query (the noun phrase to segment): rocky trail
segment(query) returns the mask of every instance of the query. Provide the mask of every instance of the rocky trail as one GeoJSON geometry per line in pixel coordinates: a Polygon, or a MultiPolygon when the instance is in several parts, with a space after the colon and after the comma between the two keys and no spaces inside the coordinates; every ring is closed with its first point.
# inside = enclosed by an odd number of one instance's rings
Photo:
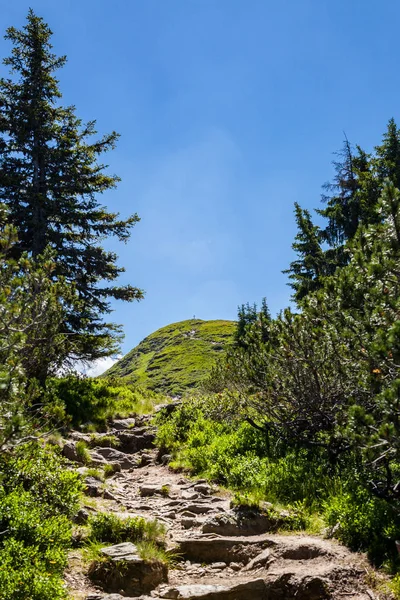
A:
{"type": "MultiPolygon", "coordinates": [[[[163,565],[139,558],[135,545],[130,543],[118,544],[103,551],[109,558],[107,573],[95,572],[89,577],[79,549],[72,551],[65,581],[74,600],[125,600],[136,597],[145,600],[156,598],[210,600],[313,600],[326,599],[369,600],[376,598],[365,582],[368,569],[365,559],[333,541],[310,535],[273,533],[279,524],[267,515],[250,509],[231,509],[229,495],[211,487],[205,480],[191,480],[168,468],[169,456],[162,456],[154,446],[155,433],[147,417],[114,421],[111,433],[120,440],[118,450],[108,447],[107,434],[98,434],[91,452],[92,466],[111,464],[115,473],[103,483],[92,477],[85,478],[87,499],[76,520],[83,523],[90,512],[103,511],[115,513],[124,518],[135,515],[163,522],[167,528],[167,547],[175,552],[179,560],[169,570],[163,565]]],[[[94,444],[89,434],[74,433],[64,447],[64,455],[85,475],[88,467],[80,467],[75,443],[81,440],[94,444]]]]}

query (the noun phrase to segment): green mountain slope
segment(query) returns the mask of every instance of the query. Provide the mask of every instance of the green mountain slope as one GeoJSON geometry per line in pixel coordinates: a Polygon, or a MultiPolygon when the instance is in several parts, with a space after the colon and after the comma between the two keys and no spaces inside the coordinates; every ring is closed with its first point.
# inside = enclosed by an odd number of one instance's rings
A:
{"type": "Polygon", "coordinates": [[[209,372],[215,360],[224,349],[225,345],[231,340],[236,325],[234,321],[215,320],[207,321],[193,319],[172,324],[158,330],[146,338],[105,373],[105,376],[112,375],[125,378],[130,382],[148,387],[153,390],[171,395],[182,394],[186,389],[196,387],[209,372]]]}

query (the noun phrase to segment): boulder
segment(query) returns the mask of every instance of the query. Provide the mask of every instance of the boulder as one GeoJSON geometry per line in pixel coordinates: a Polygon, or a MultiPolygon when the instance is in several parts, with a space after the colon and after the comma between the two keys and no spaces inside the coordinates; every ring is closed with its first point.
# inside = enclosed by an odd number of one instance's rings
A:
{"type": "Polygon", "coordinates": [[[124,453],[118,450],[111,448],[104,447],[106,448],[96,448],[96,454],[101,456],[105,462],[108,461],[112,463],[118,463],[121,469],[125,470],[136,467],[136,463],[131,460],[131,458],[124,453]]]}
{"type": "Polygon", "coordinates": [[[84,492],[87,496],[94,497],[98,497],[102,495],[102,485],[100,481],[95,478],[90,476],[91,477],[86,477],[84,481],[84,492]]]}
{"type": "Polygon", "coordinates": [[[202,529],[203,533],[214,533],[225,536],[247,536],[258,535],[276,530],[278,524],[278,520],[256,510],[233,510],[228,512],[215,515],[205,521],[202,529]]]}
{"type": "Polygon", "coordinates": [[[91,466],[98,467],[104,467],[104,465],[108,463],[107,462],[105,458],[99,453],[95,451],[91,451],[90,454],[91,460],[90,462],[91,466]]]}
{"type": "Polygon", "coordinates": [[[144,427],[139,429],[135,429],[135,432],[129,432],[123,431],[114,433],[120,441],[120,448],[123,452],[130,453],[135,453],[147,449],[153,448],[155,439],[155,431],[144,427]]]}
{"type": "Polygon", "coordinates": [[[107,592],[110,593],[123,591],[124,595],[128,595],[137,596],[143,593],[147,593],[156,588],[159,584],[167,581],[168,575],[168,570],[165,564],[157,560],[147,561],[141,558],[138,554],[137,547],[133,544],[129,542],[102,548],[101,553],[105,556],[107,560],[93,562],[89,570],[89,577],[107,592]]]}
{"type": "Polygon", "coordinates": [[[284,573],[278,576],[273,575],[265,580],[266,589],[268,590],[267,598],[287,599],[294,598],[297,600],[328,600],[331,596],[328,582],[322,577],[312,575],[300,576],[296,576],[290,573],[284,573]]]}
{"type": "Polygon", "coordinates": [[[141,455],[140,462],[140,466],[142,467],[147,466],[152,463],[153,459],[153,458],[151,455],[144,453],[141,455]]]}
{"type": "Polygon", "coordinates": [[[113,421],[110,428],[117,431],[129,430],[134,428],[136,423],[136,419],[134,418],[127,418],[123,419],[118,419],[113,421]]]}
{"type": "Polygon", "coordinates": [[[87,522],[89,518],[89,512],[83,508],[80,508],[73,518],[73,522],[79,525],[85,525],[87,522]]]}
{"type": "Polygon", "coordinates": [[[77,454],[75,442],[69,441],[71,442],[66,442],[63,447],[62,452],[63,456],[67,458],[69,460],[75,462],[81,462],[77,454]]]}

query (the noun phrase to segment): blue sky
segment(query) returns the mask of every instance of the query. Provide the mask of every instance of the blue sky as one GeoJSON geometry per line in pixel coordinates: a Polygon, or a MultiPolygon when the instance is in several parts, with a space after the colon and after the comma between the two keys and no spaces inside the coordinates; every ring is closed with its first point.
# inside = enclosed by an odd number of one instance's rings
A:
{"type": "MultiPolygon", "coordinates": [[[[350,140],[369,150],[379,142],[389,117],[398,118],[400,103],[398,32],[400,5],[397,1],[349,0],[170,0],[31,0],[31,7],[52,26],[55,52],[68,55],[68,65],[58,74],[65,104],[75,104],[80,118],[97,120],[100,133],[115,129],[122,134],[118,148],[107,159],[111,170],[123,178],[117,190],[107,193],[102,200],[111,209],[126,215],[137,211],[141,218],[128,245],[112,244],[127,270],[121,280],[146,289],[146,299],[138,304],[116,304],[113,318],[125,328],[124,353],[158,327],[190,317],[235,319],[238,304],[267,297],[273,314],[289,303],[290,291],[281,272],[294,257],[290,247],[295,233],[293,202],[309,208],[318,207],[322,184],[332,176],[332,153],[341,147],[344,130],[350,140]]],[[[29,4],[19,0],[1,2],[1,28],[22,26],[29,4]]],[[[0,56],[9,54],[9,42],[0,41],[0,56]]]]}

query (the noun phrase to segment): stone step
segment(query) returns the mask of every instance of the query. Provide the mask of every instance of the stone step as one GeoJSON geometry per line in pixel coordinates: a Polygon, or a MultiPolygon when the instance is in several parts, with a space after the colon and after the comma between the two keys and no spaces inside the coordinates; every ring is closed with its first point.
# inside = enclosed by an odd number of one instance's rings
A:
{"type": "Polygon", "coordinates": [[[185,585],[161,589],[158,593],[158,598],[186,600],[267,600],[267,592],[265,583],[263,579],[256,579],[229,586],[227,585],[213,585],[201,584],[185,585]]]}

